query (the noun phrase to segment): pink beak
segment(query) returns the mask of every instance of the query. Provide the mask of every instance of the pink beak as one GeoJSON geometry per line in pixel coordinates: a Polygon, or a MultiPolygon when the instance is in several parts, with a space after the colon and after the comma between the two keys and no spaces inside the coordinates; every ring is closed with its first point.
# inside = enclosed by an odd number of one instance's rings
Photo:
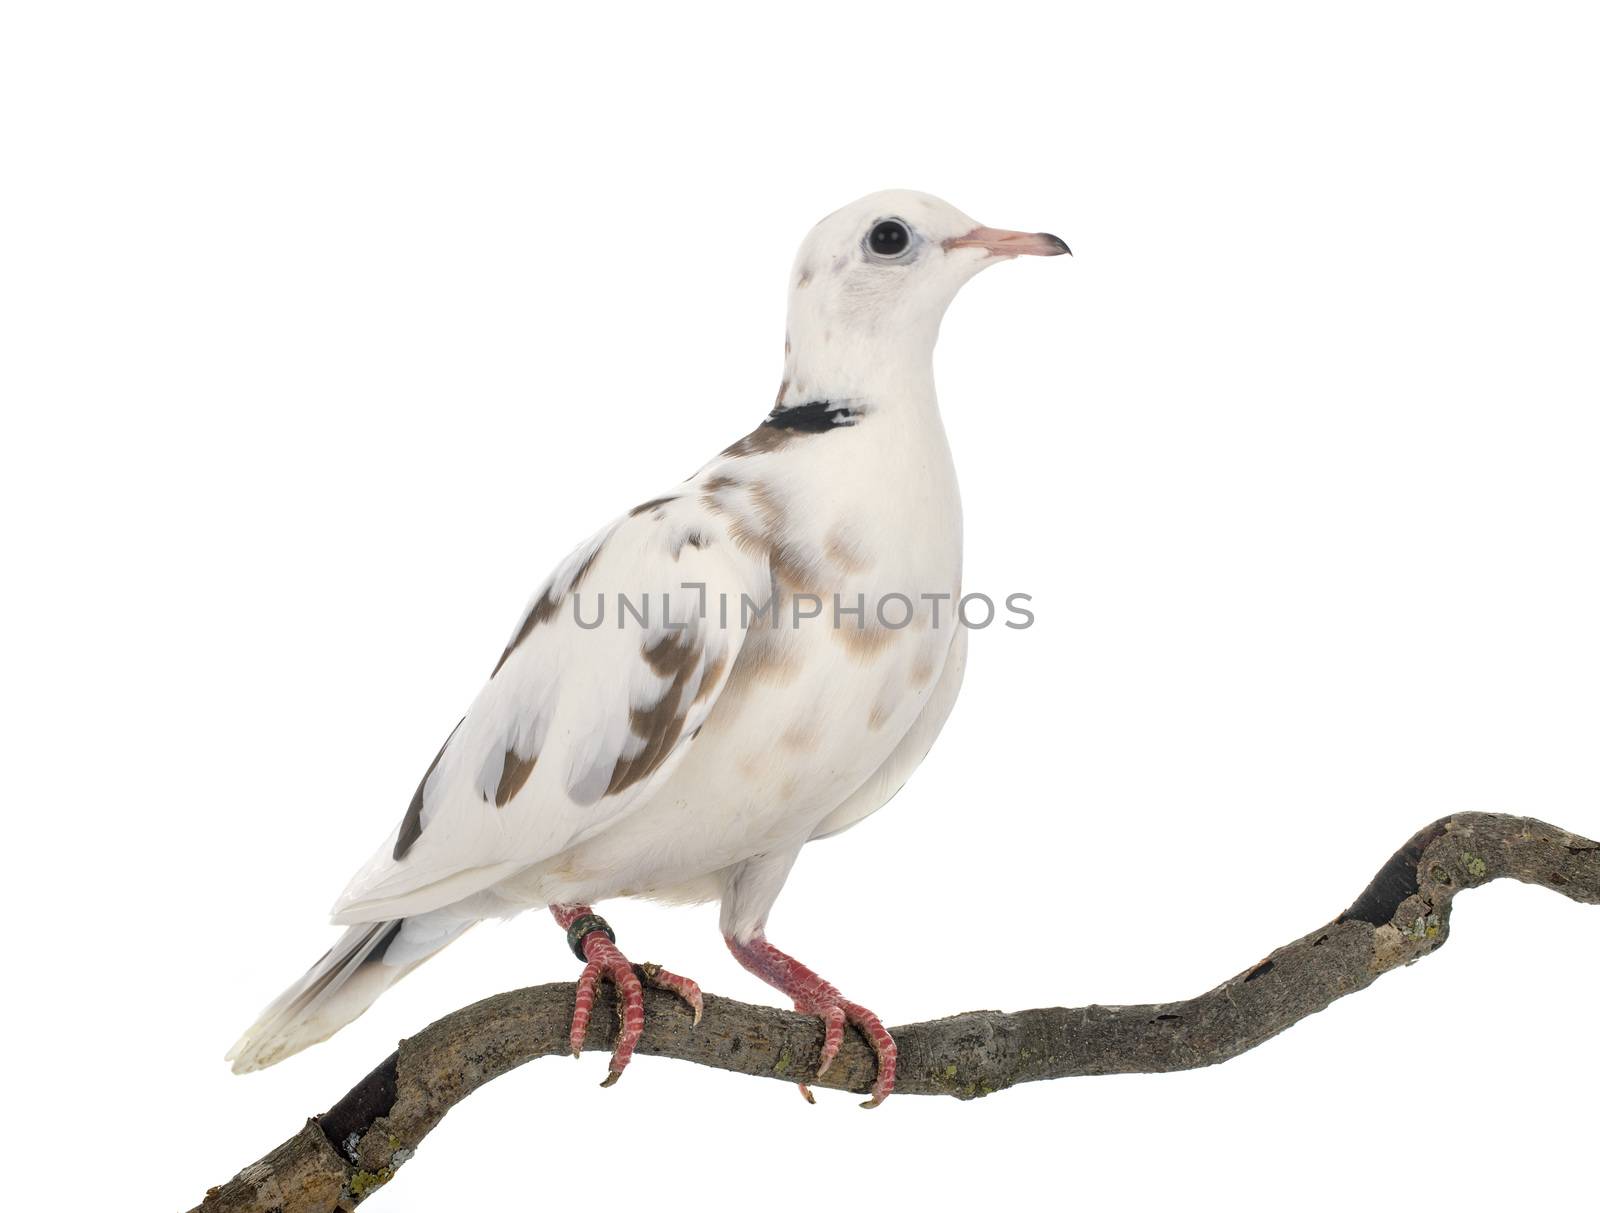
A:
{"type": "Polygon", "coordinates": [[[1066,243],[1057,236],[1047,233],[1024,233],[980,226],[963,235],[945,240],[942,245],[946,250],[969,247],[982,248],[992,256],[1009,258],[1020,255],[1053,256],[1072,253],[1066,243]]]}

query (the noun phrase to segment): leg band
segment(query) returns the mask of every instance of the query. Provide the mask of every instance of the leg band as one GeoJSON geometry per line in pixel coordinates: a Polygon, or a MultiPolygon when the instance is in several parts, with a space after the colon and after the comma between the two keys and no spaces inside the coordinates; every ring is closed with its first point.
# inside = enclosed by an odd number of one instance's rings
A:
{"type": "Polygon", "coordinates": [[[579,961],[587,962],[588,959],[583,949],[583,941],[588,935],[598,931],[604,934],[614,945],[616,941],[615,934],[605,919],[595,913],[587,913],[574,920],[567,929],[567,939],[569,946],[579,961]]]}

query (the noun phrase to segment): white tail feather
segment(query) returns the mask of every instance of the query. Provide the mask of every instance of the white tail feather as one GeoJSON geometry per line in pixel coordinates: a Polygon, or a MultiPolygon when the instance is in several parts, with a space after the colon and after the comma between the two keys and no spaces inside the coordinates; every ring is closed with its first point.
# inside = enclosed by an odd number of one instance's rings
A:
{"type": "Polygon", "coordinates": [[[353,925],[302,978],[272,1002],[225,1056],[236,1074],[265,1068],[327,1038],[360,1015],[392,984],[465,931],[473,919],[426,913],[416,917],[353,925]]]}

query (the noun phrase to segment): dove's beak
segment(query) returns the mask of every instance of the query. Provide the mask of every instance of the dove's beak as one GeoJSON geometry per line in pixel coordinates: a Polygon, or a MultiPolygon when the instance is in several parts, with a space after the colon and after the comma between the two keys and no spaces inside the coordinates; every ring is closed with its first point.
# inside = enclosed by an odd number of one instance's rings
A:
{"type": "Polygon", "coordinates": [[[1024,233],[980,226],[963,235],[945,240],[942,245],[946,250],[971,247],[985,249],[991,256],[1010,257],[1021,255],[1052,256],[1072,253],[1066,243],[1057,236],[1047,233],[1024,233]]]}

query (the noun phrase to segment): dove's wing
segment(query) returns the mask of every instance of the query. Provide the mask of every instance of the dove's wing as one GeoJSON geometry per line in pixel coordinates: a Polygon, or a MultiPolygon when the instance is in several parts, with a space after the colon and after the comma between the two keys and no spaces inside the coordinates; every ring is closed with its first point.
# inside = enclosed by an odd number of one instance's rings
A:
{"type": "Polygon", "coordinates": [[[639,806],[674,767],[716,701],[743,642],[741,596],[761,605],[769,592],[764,563],[741,553],[691,497],[647,504],[595,536],[566,560],[530,605],[489,681],[428,769],[404,819],[386,844],[353,879],[334,907],[335,921],[349,923],[401,917],[445,906],[592,836],[639,806]]]}

